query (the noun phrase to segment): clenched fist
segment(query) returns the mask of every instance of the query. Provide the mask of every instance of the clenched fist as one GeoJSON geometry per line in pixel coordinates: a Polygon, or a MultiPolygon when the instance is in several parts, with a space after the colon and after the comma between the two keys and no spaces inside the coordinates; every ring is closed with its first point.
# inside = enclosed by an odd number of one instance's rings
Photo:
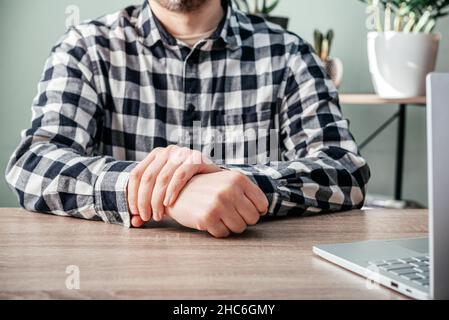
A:
{"type": "Polygon", "coordinates": [[[173,205],[166,208],[166,213],[173,219],[182,225],[191,228],[209,232],[213,236],[219,238],[226,237],[233,233],[241,233],[245,231],[249,225],[255,225],[259,220],[261,216],[266,214],[268,209],[268,201],[264,193],[247,177],[241,173],[237,172],[224,170],[216,173],[200,174],[193,177],[187,184],[181,192],[177,200],[173,205]]]}

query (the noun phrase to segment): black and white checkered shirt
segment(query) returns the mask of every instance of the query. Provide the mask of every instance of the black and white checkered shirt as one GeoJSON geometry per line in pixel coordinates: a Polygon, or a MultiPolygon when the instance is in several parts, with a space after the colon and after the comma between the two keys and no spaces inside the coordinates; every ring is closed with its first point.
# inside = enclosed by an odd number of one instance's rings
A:
{"type": "Polygon", "coordinates": [[[346,210],[359,207],[363,204],[366,185],[370,175],[368,165],[360,155],[348,128],[348,121],[342,118],[337,92],[310,46],[297,36],[287,32],[259,17],[246,15],[224,2],[227,14],[213,35],[190,48],[171,36],[154,17],[147,1],[141,6],[131,6],[120,12],[70,28],[53,49],[47,62],[34,102],[31,128],[23,132],[23,139],[11,159],[6,172],[6,180],[16,192],[23,207],[31,211],[98,220],[130,226],[130,218],[126,198],[126,189],[129,173],[154,148],[175,144],[199,149],[222,166],[232,170],[239,170],[250,177],[266,194],[270,201],[270,215],[283,215],[346,210]]]}

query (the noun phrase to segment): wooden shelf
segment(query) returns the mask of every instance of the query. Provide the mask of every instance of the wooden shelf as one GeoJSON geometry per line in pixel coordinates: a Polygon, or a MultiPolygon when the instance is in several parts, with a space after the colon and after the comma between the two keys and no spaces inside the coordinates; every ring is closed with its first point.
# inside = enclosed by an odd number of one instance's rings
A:
{"type": "Polygon", "coordinates": [[[397,105],[401,104],[412,105],[417,105],[426,106],[426,98],[425,96],[403,99],[386,99],[382,98],[375,94],[354,94],[348,93],[350,94],[339,94],[341,104],[358,105],[383,105],[388,104],[397,105]]]}

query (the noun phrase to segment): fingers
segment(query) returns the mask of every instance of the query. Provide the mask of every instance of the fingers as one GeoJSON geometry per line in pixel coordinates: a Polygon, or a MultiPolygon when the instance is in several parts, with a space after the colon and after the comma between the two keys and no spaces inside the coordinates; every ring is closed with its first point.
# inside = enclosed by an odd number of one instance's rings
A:
{"type": "Polygon", "coordinates": [[[260,218],[260,213],[256,207],[254,205],[247,197],[248,196],[241,196],[234,204],[235,209],[243,219],[247,225],[256,225],[260,218]]]}
{"type": "Polygon", "coordinates": [[[151,153],[131,171],[128,183],[127,194],[129,209],[132,215],[139,215],[138,202],[138,192],[141,179],[143,173],[147,167],[154,159],[157,153],[160,152],[160,149],[156,149],[151,153]]]}
{"type": "Polygon", "coordinates": [[[169,159],[161,170],[157,176],[152,195],[151,201],[151,205],[153,213],[153,218],[157,221],[161,220],[165,212],[164,202],[164,198],[166,198],[166,192],[168,185],[172,179],[173,175],[180,165],[177,161],[173,161],[169,159]]]}
{"type": "Polygon", "coordinates": [[[268,200],[266,196],[258,186],[254,184],[251,180],[247,179],[246,178],[247,181],[244,187],[244,192],[245,194],[248,198],[254,205],[262,215],[265,215],[268,211],[268,207],[269,205],[268,200]]]}
{"type": "Polygon", "coordinates": [[[194,176],[198,174],[204,174],[217,172],[221,170],[219,167],[213,164],[207,163],[200,159],[201,163],[195,162],[197,155],[193,154],[181,165],[177,168],[170,181],[166,190],[166,195],[164,201],[164,205],[168,207],[172,206],[176,201],[180,193],[191,179],[194,176]]]}
{"type": "Polygon", "coordinates": [[[131,223],[132,227],[137,228],[139,228],[143,226],[145,222],[143,221],[139,215],[136,215],[131,218],[131,223]]]}
{"type": "Polygon", "coordinates": [[[221,220],[217,222],[207,228],[207,230],[210,234],[216,238],[224,238],[229,236],[231,232],[230,231],[221,220]]]}
{"type": "Polygon", "coordinates": [[[222,220],[225,225],[228,229],[234,233],[240,234],[244,232],[246,230],[247,226],[247,225],[243,219],[240,215],[235,209],[230,209],[232,210],[231,212],[227,212],[222,215],[222,220]]]}
{"type": "Polygon", "coordinates": [[[138,207],[139,213],[143,221],[149,221],[153,215],[151,203],[153,191],[157,176],[160,171],[167,161],[167,155],[165,152],[161,152],[147,167],[142,176],[138,192],[138,207]]]}
{"type": "Polygon", "coordinates": [[[153,218],[157,221],[161,220],[165,212],[165,207],[169,207],[175,203],[179,195],[191,178],[196,175],[202,173],[214,173],[222,170],[200,152],[186,148],[180,148],[176,146],[170,146],[166,148],[158,148],[154,150],[131,172],[127,188],[128,194],[128,202],[130,210],[132,216],[140,216],[140,220],[133,219],[137,226],[153,218]]]}
{"type": "Polygon", "coordinates": [[[166,190],[166,194],[165,198],[163,202],[164,206],[169,207],[173,205],[177,198],[180,192],[185,186],[192,177],[198,173],[198,166],[193,166],[189,164],[185,163],[178,167],[175,171],[168,185],[166,190]]]}

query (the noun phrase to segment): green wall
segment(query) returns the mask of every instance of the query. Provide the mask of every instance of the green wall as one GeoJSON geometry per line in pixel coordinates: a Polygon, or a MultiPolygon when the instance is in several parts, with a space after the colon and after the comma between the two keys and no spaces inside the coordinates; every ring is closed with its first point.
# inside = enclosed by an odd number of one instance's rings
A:
{"type": "MultiPolygon", "coordinates": [[[[96,17],[123,8],[133,2],[125,0],[90,1],[88,0],[0,0],[0,166],[3,172],[10,155],[18,143],[20,131],[30,125],[30,104],[36,92],[36,86],[46,58],[51,47],[64,32],[67,6],[74,5],[79,7],[82,20],[96,17]]],[[[364,5],[355,0],[283,0],[275,13],[279,15],[285,15],[291,17],[291,25],[290,29],[311,42],[313,28],[325,29],[334,28],[336,37],[333,55],[341,58],[345,65],[345,74],[341,92],[368,92],[373,90],[369,77],[366,54],[366,35],[364,5]]],[[[426,180],[425,110],[413,106],[408,113],[404,197],[427,203],[426,180]]],[[[371,166],[373,175],[369,188],[369,192],[392,195],[394,188],[393,184],[396,141],[396,127],[392,126],[363,152],[371,166]]],[[[345,116],[351,120],[353,133],[358,141],[362,140],[384,120],[396,111],[393,106],[379,107],[343,106],[345,116]]],[[[449,71],[449,19],[440,20],[438,30],[444,30],[438,65],[438,71],[449,71]]],[[[17,206],[16,199],[6,186],[2,174],[0,185],[0,207],[17,206]]]]}

